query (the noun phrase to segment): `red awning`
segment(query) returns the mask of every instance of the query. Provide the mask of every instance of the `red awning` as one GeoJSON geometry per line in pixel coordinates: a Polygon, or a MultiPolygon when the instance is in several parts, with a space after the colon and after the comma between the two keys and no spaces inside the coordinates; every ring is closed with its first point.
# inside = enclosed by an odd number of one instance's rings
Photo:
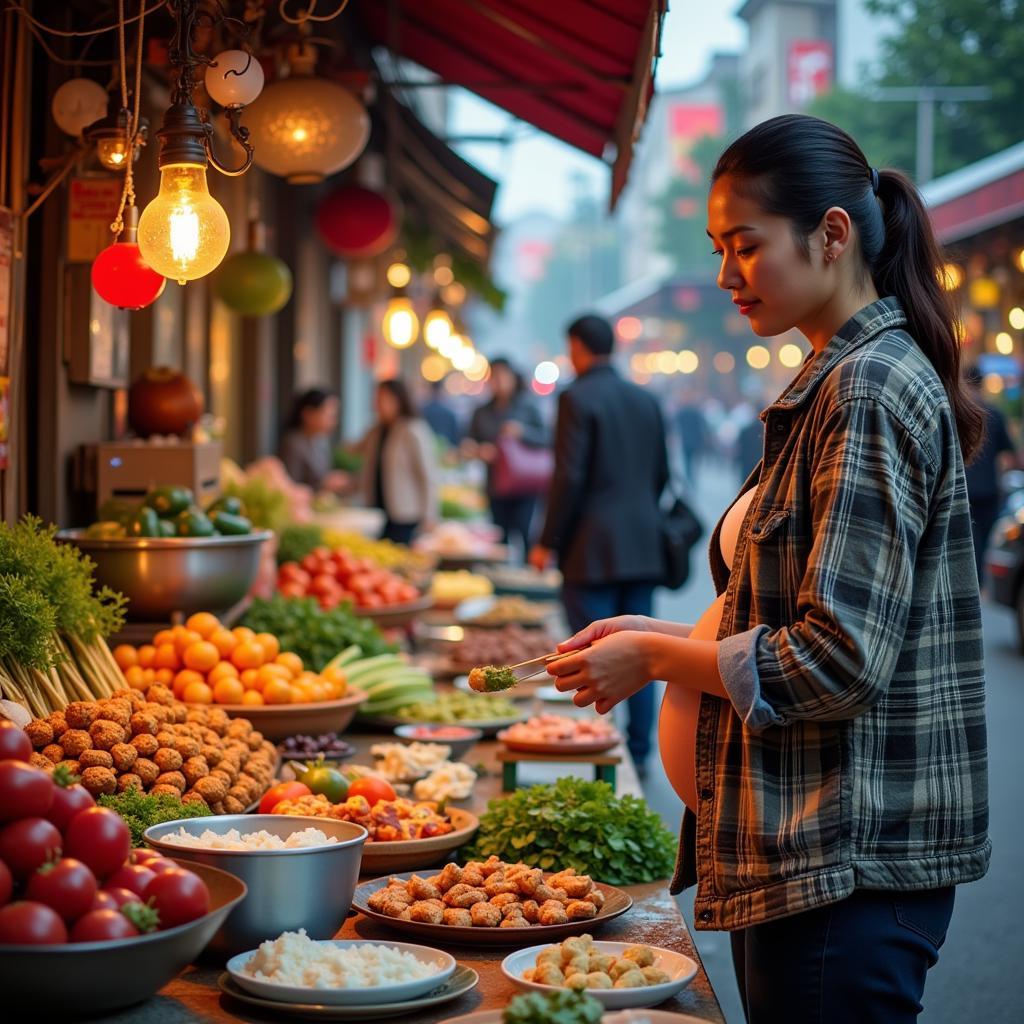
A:
{"type": "Polygon", "coordinates": [[[653,92],[653,72],[667,0],[430,0],[359,0],[359,9],[371,40],[430,70],[445,81],[466,88],[533,125],[575,147],[607,161],[612,167],[611,206],[615,203],[626,181],[633,150],[653,92]]]}

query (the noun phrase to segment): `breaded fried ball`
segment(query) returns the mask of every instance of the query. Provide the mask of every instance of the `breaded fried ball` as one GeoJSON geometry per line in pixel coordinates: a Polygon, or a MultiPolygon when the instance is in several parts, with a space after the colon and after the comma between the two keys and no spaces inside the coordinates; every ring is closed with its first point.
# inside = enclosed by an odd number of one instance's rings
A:
{"type": "Polygon", "coordinates": [[[82,729],[70,728],[61,736],[60,745],[67,757],[77,759],[81,753],[94,747],[90,733],[82,729]]]}
{"type": "Polygon", "coordinates": [[[98,706],[96,702],[75,701],[68,704],[64,711],[65,718],[70,729],[87,730],[92,723],[98,716],[98,706]]]}
{"type": "Polygon", "coordinates": [[[114,745],[110,751],[113,762],[113,767],[119,772],[130,772],[132,769],[139,755],[137,748],[130,743],[120,743],[114,745]]]}
{"type": "Polygon", "coordinates": [[[172,786],[181,794],[187,787],[186,779],[180,771],[168,771],[160,773],[155,782],[155,786],[172,786]]]}
{"type": "Polygon", "coordinates": [[[25,726],[24,731],[32,743],[33,747],[39,751],[54,742],[54,732],[50,723],[43,719],[34,719],[25,726]]]}
{"type": "Polygon", "coordinates": [[[161,773],[159,768],[152,760],[140,756],[136,761],[133,767],[134,773],[138,775],[147,789],[154,784],[161,773]]]}
{"type": "Polygon", "coordinates": [[[103,767],[88,767],[83,770],[81,777],[81,785],[95,797],[105,794],[111,794],[115,792],[117,787],[117,781],[112,769],[103,767]]]}
{"type": "Polygon", "coordinates": [[[141,792],[143,788],[142,780],[138,775],[132,772],[126,772],[118,777],[117,782],[117,789],[119,793],[127,791],[129,789],[136,789],[141,792]]]}
{"type": "Polygon", "coordinates": [[[160,748],[159,743],[155,735],[148,733],[141,733],[133,736],[130,744],[137,752],[140,757],[152,758],[160,748]]]}
{"type": "Polygon", "coordinates": [[[130,717],[130,728],[133,736],[137,736],[141,734],[146,734],[155,736],[158,730],[158,723],[155,717],[151,714],[144,711],[137,711],[130,717]]]}
{"type": "Polygon", "coordinates": [[[100,749],[93,749],[91,750],[83,751],[79,758],[80,763],[83,769],[93,768],[91,767],[113,768],[113,757],[109,751],[100,749]]]}
{"type": "Polygon", "coordinates": [[[43,747],[40,754],[54,764],[58,763],[65,758],[65,752],[59,743],[52,743],[43,747]]]}
{"type": "Polygon", "coordinates": [[[182,767],[184,760],[181,754],[174,748],[167,746],[163,746],[157,750],[152,759],[163,772],[177,771],[182,767]]]}
{"type": "Polygon", "coordinates": [[[99,749],[108,750],[117,743],[125,742],[128,738],[127,730],[116,722],[97,718],[91,725],[89,731],[94,746],[99,749]]]}
{"type": "Polygon", "coordinates": [[[38,751],[34,751],[30,754],[28,763],[35,767],[39,768],[46,771],[50,771],[55,767],[55,763],[48,757],[38,751]]]}

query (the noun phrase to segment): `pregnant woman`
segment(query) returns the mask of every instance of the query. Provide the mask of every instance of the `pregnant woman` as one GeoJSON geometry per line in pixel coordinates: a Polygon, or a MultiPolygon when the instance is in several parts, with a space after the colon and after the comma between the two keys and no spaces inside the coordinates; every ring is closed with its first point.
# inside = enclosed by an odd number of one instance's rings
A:
{"type": "Polygon", "coordinates": [[[813,350],[782,395],[765,410],[764,456],[713,534],[709,555],[718,599],[693,627],[631,616],[596,622],[561,646],[572,655],[548,666],[560,688],[603,713],[656,678],[667,682],[659,734],[664,767],[687,806],[674,892],[694,883],[696,927],[730,930],[738,982],[750,1024],[907,1024],[918,1018],[928,969],[935,963],[951,918],[956,885],[982,877],[990,859],[980,606],[963,466],[980,444],[983,419],[961,384],[955,315],[939,283],[943,259],[916,188],[898,171],[873,169],[853,139],[826,121],[791,114],[758,125],[731,145],[715,166],[708,204],[708,234],[719,262],[718,280],[758,336],[769,338],[799,329],[813,350]]]}

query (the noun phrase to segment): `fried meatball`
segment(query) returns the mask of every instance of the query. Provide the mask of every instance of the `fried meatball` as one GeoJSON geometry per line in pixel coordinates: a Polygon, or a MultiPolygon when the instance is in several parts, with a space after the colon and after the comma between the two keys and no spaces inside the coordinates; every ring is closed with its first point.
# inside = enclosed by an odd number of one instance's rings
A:
{"type": "Polygon", "coordinates": [[[253,730],[246,738],[246,742],[249,749],[254,752],[260,750],[264,741],[263,734],[257,730],[253,730]]]}
{"type": "Polygon", "coordinates": [[[187,706],[183,704],[177,703],[171,708],[174,723],[183,723],[186,721],[187,711],[187,706]]]}
{"type": "Polygon", "coordinates": [[[246,719],[242,718],[231,721],[227,729],[227,736],[230,738],[243,738],[248,736],[253,730],[252,723],[246,719]]]}
{"type": "Polygon", "coordinates": [[[153,735],[154,737],[158,730],[158,723],[156,719],[153,715],[143,711],[137,711],[130,717],[130,729],[133,736],[146,735],[153,735]]]}
{"type": "Polygon", "coordinates": [[[209,809],[208,804],[199,793],[193,789],[186,792],[182,797],[182,803],[190,805],[198,805],[205,809],[209,809]]]}
{"type": "Polygon", "coordinates": [[[126,729],[115,722],[102,719],[98,719],[91,724],[89,732],[94,746],[100,749],[108,750],[115,744],[125,742],[128,737],[126,729]]]}
{"type": "Polygon", "coordinates": [[[500,924],[500,928],[528,928],[529,924],[521,914],[516,914],[504,918],[500,924]]]}
{"type": "Polygon", "coordinates": [[[171,690],[160,684],[154,684],[147,689],[145,693],[147,701],[167,706],[171,706],[175,703],[175,699],[171,690]]]}
{"type": "Polygon", "coordinates": [[[181,754],[176,750],[169,746],[162,746],[156,752],[152,759],[163,772],[177,771],[182,767],[184,760],[181,754]]]}
{"type": "Polygon", "coordinates": [[[501,922],[501,909],[487,902],[474,903],[470,908],[470,912],[473,925],[479,927],[497,927],[501,922]]]}
{"type": "Polygon", "coordinates": [[[117,781],[112,769],[104,767],[89,767],[84,769],[81,776],[81,783],[94,797],[104,794],[113,794],[117,788],[117,781]]]}
{"type": "Polygon", "coordinates": [[[174,733],[162,727],[157,733],[156,737],[159,747],[167,748],[173,750],[175,749],[175,744],[177,737],[174,733]]]}
{"type": "Polygon", "coordinates": [[[30,754],[28,763],[35,767],[42,769],[46,771],[54,770],[55,764],[50,758],[39,752],[34,751],[30,754]]]}
{"type": "Polygon", "coordinates": [[[139,751],[130,743],[120,743],[114,745],[110,751],[112,758],[114,768],[119,772],[130,772],[139,756],[139,751]]]}
{"type": "Polygon", "coordinates": [[[193,757],[199,756],[202,746],[198,739],[190,736],[177,736],[172,745],[183,760],[193,757]]]}
{"type": "Polygon", "coordinates": [[[88,730],[90,726],[98,716],[98,706],[96,702],[90,701],[75,701],[68,704],[64,711],[64,716],[69,728],[79,730],[88,730]]]}
{"type": "Polygon", "coordinates": [[[66,730],[61,738],[60,745],[67,757],[78,758],[81,753],[93,748],[93,742],[89,732],[76,728],[66,730]]]}
{"type": "Polygon", "coordinates": [[[224,798],[223,804],[225,812],[231,814],[241,814],[245,812],[247,805],[243,800],[233,796],[230,794],[224,798]]]}
{"type": "Polygon", "coordinates": [[[437,925],[443,924],[444,918],[444,910],[437,906],[435,903],[424,900],[420,900],[413,903],[409,908],[410,920],[437,925]]]}
{"type": "Polygon", "coordinates": [[[180,798],[181,792],[177,787],[170,785],[161,784],[155,785],[149,791],[151,795],[163,795],[176,796],[180,798]]]}
{"type": "Polygon", "coordinates": [[[137,752],[138,756],[152,759],[159,748],[159,743],[155,735],[148,733],[141,733],[133,736],[130,744],[137,752]]]}
{"type": "Polygon", "coordinates": [[[143,787],[142,779],[136,774],[132,772],[126,772],[118,777],[117,784],[117,788],[118,792],[124,792],[129,789],[132,788],[142,791],[143,787]]]}
{"type": "Polygon", "coordinates": [[[32,743],[33,747],[37,749],[41,749],[54,742],[54,734],[53,729],[49,722],[43,719],[34,719],[25,726],[24,731],[32,743]]]}
{"type": "Polygon", "coordinates": [[[185,776],[179,771],[167,771],[160,774],[155,781],[156,786],[172,786],[177,789],[179,793],[183,792],[187,787],[185,776]]]}
{"type": "Polygon", "coordinates": [[[147,788],[153,785],[158,777],[161,773],[159,768],[153,761],[143,757],[139,757],[136,761],[133,767],[133,771],[142,781],[143,785],[147,788]]]}
{"type": "Polygon", "coordinates": [[[129,702],[120,700],[112,699],[100,702],[98,718],[115,722],[127,731],[130,727],[130,722],[133,711],[132,706],[129,702]]]}
{"type": "Polygon", "coordinates": [[[471,927],[473,923],[470,911],[468,909],[454,908],[448,908],[443,911],[443,924],[448,926],[459,927],[471,927]]]}
{"type": "Polygon", "coordinates": [[[83,751],[79,758],[80,763],[83,769],[98,767],[111,769],[114,767],[113,758],[110,752],[106,750],[96,749],[92,750],[83,751]]]}
{"type": "Polygon", "coordinates": [[[58,763],[65,758],[65,752],[59,743],[49,743],[40,751],[41,755],[54,764],[58,763]]]}
{"type": "Polygon", "coordinates": [[[47,723],[50,725],[53,732],[54,740],[57,740],[69,727],[65,716],[62,711],[55,711],[46,718],[47,723]]]}
{"type": "Polygon", "coordinates": [[[228,786],[224,780],[211,774],[199,779],[193,784],[193,788],[210,804],[223,801],[228,792],[228,786]]]}
{"type": "Polygon", "coordinates": [[[70,774],[74,776],[80,775],[82,769],[80,763],[77,759],[64,759],[56,763],[56,767],[62,767],[70,774]]]}
{"type": "Polygon", "coordinates": [[[206,760],[199,756],[188,758],[184,763],[181,770],[185,777],[190,787],[194,787],[196,782],[209,774],[210,770],[206,760]]]}

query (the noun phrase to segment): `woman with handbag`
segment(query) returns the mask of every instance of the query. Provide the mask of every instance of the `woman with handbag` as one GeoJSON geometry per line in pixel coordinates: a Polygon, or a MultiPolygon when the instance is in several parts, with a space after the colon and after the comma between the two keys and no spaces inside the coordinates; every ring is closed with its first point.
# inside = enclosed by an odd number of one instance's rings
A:
{"type": "Polygon", "coordinates": [[[538,410],[528,393],[523,379],[506,358],[499,357],[491,361],[490,386],[491,398],[474,411],[462,450],[465,456],[480,458],[487,466],[487,492],[493,521],[502,531],[504,543],[516,538],[524,554],[529,551],[532,522],[539,495],[546,489],[543,481],[538,482],[535,464],[528,449],[547,451],[550,438],[538,410]],[[529,464],[525,471],[517,473],[514,464],[518,455],[521,464],[529,464]]]}

